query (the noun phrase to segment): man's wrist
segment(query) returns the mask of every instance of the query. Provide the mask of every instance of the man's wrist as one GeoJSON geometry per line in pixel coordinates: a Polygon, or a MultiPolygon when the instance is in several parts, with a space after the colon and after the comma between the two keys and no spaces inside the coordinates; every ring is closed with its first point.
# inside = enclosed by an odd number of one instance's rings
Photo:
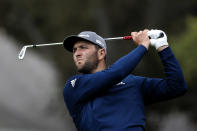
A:
{"type": "Polygon", "coordinates": [[[149,47],[149,43],[151,42],[148,41],[146,42],[142,42],[141,45],[143,45],[148,51],[149,47]]]}
{"type": "Polygon", "coordinates": [[[165,45],[160,47],[156,50],[159,52],[160,52],[166,48],[170,46],[167,45],[165,45]]]}

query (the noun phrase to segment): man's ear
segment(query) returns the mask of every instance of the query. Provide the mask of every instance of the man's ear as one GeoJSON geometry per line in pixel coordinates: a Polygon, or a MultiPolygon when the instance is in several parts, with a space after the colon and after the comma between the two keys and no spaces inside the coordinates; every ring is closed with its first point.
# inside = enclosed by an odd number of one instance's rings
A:
{"type": "Polygon", "coordinates": [[[106,54],[106,52],[104,48],[100,49],[98,51],[98,59],[101,60],[105,58],[106,54]]]}

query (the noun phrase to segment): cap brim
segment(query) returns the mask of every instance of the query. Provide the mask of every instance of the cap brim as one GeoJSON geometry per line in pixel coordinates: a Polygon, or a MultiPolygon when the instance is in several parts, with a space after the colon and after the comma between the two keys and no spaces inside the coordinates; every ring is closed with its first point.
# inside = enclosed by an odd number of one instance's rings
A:
{"type": "Polygon", "coordinates": [[[92,42],[88,40],[78,36],[74,35],[71,36],[67,37],[66,37],[63,42],[63,45],[65,49],[71,52],[73,52],[73,48],[74,44],[78,41],[83,41],[81,40],[86,41],[93,43],[92,42]]]}

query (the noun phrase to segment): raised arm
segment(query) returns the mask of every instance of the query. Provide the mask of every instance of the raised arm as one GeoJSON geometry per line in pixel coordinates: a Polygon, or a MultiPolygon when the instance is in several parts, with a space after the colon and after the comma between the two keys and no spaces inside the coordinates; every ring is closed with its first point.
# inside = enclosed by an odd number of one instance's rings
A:
{"type": "Polygon", "coordinates": [[[116,62],[107,69],[93,74],[78,75],[74,76],[68,80],[66,85],[64,89],[64,96],[66,99],[70,99],[67,101],[72,101],[72,103],[80,102],[85,100],[98,94],[99,92],[109,88],[118,83],[128,75],[132,72],[135,67],[139,62],[147,51],[145,47],[141,45],[142,46],[139,46],[127,55],[123,57],[116,62]]]}
{"type": "Polygon", "coordinates": [[[186,82],[185,82],[183,74],[181,68],[170,47],[168,47],[167,38],[164,32],[163,31],[155,30],[152,33],[152,35],[149,31],[149,35],[152,36],[162,33],[164,33],[164,37],[156,40],[151,40],[151,44],[156,47],[164,67],[165,78],[164,79],[156,78],[142,78],[141,85],[141,89],[144,96],[145,103],[148,104],[165,100],[169,100],[170,99],[175,98],[184,94],[187,90],[186,82]]]}

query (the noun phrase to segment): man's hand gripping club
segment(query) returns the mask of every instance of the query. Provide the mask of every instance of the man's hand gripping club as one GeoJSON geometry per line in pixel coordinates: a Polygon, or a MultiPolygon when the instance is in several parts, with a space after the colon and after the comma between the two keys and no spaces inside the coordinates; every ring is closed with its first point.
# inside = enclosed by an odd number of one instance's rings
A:
{"type": "Polygon", "coordinates": [[[157,51],[161,51],[166,48],[168,47],[167,37],[165,33],[166,32],[164,32],[161,30],[149,30],[145,29],[145,30],[137,32],[131,32],[131,36],[132,36],[134,42],[138,45],[142,45],[148,49],[150,44],[154,47],[155,47],[157,51]]]}
{"type": "Polygon", "coordinates": [[[148,50],[150,43],[150,42],[149,38],[147,34],[148,30],[146,28],[145,30],[137,32],[131,32],[131,35],[134,42],[138,45],[142,45],[148,49],[146,50],[148,50]]]}
{"type": "Polygon", "coordinates": [[[166,32],[164,32],[161,30],[151,30],[147,32],[148,36],[149,36],[151,45],[155,47],[157,51],[161,51],[166,48],[168,47],[167,37],[165,33],[166,32]]]}

